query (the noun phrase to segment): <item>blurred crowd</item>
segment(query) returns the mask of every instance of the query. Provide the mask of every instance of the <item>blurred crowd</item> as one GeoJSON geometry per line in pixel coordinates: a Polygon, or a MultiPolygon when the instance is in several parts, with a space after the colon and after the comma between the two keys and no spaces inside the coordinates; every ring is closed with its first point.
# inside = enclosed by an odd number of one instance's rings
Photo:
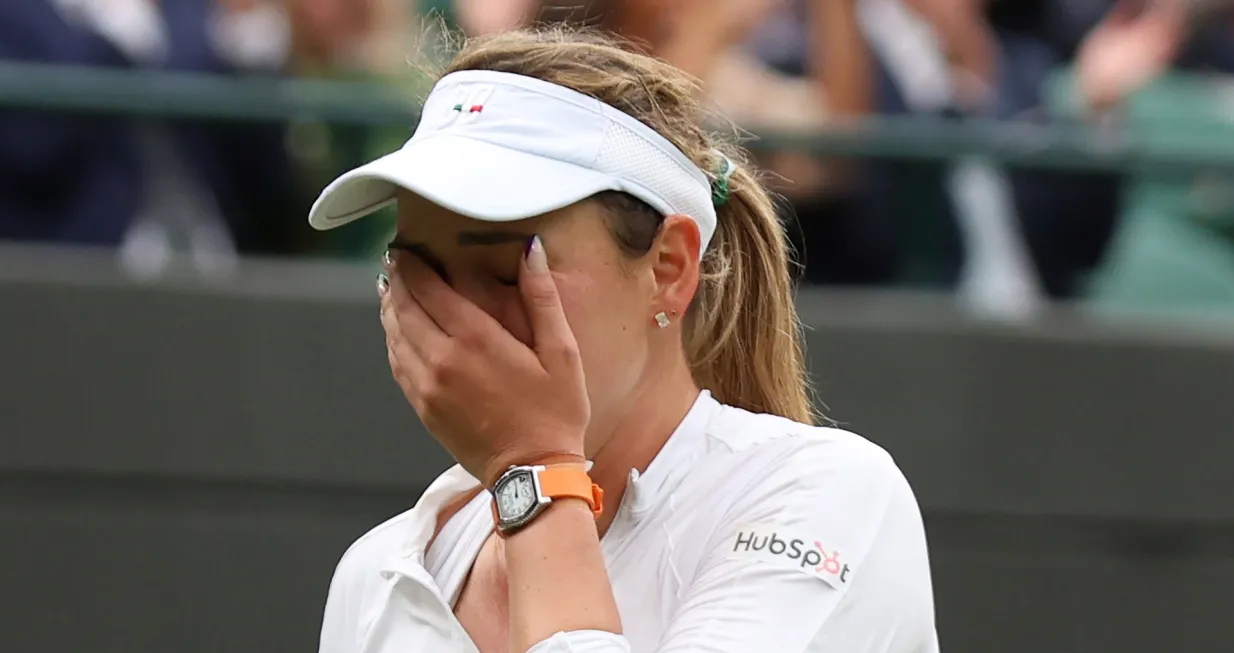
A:
{"type": "MultiPolygon", "coordinates": [[[[926,114],[949,120],[1050,121],[1050,80],[1060,69],[1074,68],[1075,96],[1095,125],[1116,121],[1122,99],[1171,68],[1234,72],[1234,25],[1218,2],[1187,0],[163,0],[25,0],[0,3],[0,60],[274,78],[313,77],[386,80],[407,85],[417,73],[407,60],[433,48],[436,20],[472,36],[535,22],[572,21],[609,29],[697,76],[716,109],[751,131],[840,129],[868,115],[926,114]]],[[[86,115],[0,108],[0,239],[116,246],[134,270],[156,271],[173,251],[189,251],[204,269],[224,269],[240,254],[368,257],[380,247],[389,223],[366,220],[325,235],[310,231],[303,220],[317,191],[339,172],[400,145],[411,125],[372,129],[297,122],[282,124],[86,115]]],[[[826,159],[796,152],[761,151],[760,158],[779,194],[809,283],[864,286],[911,284],[939,287],[994,285],[1001,297],[1070,297],[1102,255],[1118,225],[1124,179],[1114,173],[1080,174],[997,168],[980,161],[927,162],[826,159]]]]}

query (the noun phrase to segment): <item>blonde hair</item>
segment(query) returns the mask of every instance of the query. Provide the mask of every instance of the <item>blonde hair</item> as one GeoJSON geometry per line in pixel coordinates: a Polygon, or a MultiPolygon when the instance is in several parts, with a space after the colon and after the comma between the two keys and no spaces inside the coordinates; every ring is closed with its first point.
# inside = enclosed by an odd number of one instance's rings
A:
{"type": "MultiPolygon", "coordinates": [[[[804,359],[802,331],[796,312],[787,238],[770,196],[753,171],[743,148],[715,137],[702,127],[707,121],[696,80],[668,64],[624,48],[620,42],[597,32],[559,26],[511,32],[465,41],[443,74],[466,70],[487,70],[520,74],[563,86],[600,100],[636,118],[669,140],[703,170],[714,174],[723,169],[723,155],[738,166],[729,180],[729,199],[717,208],[719,226],[703,259],[700,288],[685,318],[683,344],[695,381],[721,402],[755,412],[774,414],[809,424],[815,417],[804,359]]],[[[639,200],[621,193],[602,193],[595,198],[610,211],[615,240],[629,256],[647,253],[664,218],[639,200]]]]}

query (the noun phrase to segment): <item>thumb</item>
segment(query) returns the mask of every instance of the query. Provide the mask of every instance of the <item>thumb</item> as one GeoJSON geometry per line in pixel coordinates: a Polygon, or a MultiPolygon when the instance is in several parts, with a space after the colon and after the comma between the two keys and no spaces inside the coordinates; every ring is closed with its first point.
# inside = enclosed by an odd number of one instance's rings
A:
{"type": "Polygon", "coordinates": [[[561,356],[568,357],[576,354],[577,344],[565,316],[556,284],[551,274],[542,240],[538,235],[533,237],[525,255],[519,277],[519,286],[533,335],[533,347],[543,363],[547,357],[555,358],[561,356]]]}

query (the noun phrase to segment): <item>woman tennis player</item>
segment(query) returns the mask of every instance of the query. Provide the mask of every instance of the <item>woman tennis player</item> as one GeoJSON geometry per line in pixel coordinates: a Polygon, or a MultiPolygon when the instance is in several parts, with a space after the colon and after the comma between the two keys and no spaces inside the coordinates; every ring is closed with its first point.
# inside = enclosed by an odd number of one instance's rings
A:
{"type": "Polygon", "coordinates": [[[404,148],[338,178],[312,208],[311,225],[330,229],[397,201],[398,231],[378,283],[389,361],[394,376],[427,428],[459,464],[434,481],[413,509],[372,530],[343,554],[330,587],[321,634],[321,653],[869,652],[937,651],[926,544],[919,509],[905,479],[886,452],[852,433],[814,426],[783,233],[770,199],[736,149],[708,134],[692,79],[653,58],[627,52],[598,36],[566,31],[521,31],[469,42],[428,96],[417,131],[404,148]]]}

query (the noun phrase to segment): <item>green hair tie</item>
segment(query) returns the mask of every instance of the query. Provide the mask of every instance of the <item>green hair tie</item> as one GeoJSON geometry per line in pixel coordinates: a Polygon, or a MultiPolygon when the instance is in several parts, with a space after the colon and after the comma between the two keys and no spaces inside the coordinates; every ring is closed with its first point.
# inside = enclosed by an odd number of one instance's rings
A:
{"type": "Polygon", "coordinates": [[[716,153],[720,158],[720,163],[712,183],[713,204],[718,207],[726,204],[730,195],[730,179],[736,170],[736,165],[725,155],[717,151],[716,153]]]}

